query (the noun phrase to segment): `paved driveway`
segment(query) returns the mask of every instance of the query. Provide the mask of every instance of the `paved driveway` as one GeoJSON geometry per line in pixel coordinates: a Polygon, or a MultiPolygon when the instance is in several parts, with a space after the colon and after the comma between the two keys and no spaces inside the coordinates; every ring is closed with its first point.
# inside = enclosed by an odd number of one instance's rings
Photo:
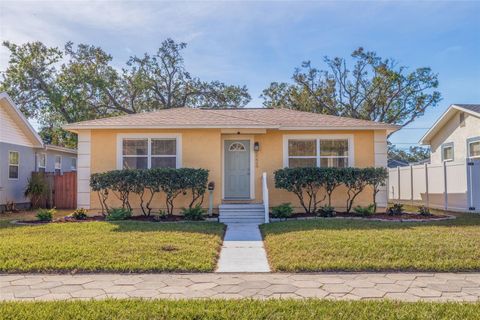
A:
{"type": "Polygon", "coordinates": [[[24,299],[29,300],[73,299],[88,298],[101,299],[110,297],[117,298],[127,298],[131,297],[180,299],[185,298],[253,298],[257,299],[274,298],[319,298],[355,300],[362,299],[377,299],[382,298],[409,301],[425,300],[430,301],[480,301],[480,273],[350,273],[289,274],[273,273],[211,273],[209,274],[140,274],[136,275],[122,274],[49,275],[0,275],[0,300],[24,299]]]}

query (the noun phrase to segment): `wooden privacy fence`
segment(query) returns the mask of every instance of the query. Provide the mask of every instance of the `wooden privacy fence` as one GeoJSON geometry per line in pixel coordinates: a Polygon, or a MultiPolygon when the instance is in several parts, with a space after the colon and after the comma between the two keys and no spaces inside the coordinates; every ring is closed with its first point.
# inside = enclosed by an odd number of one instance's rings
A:
{"type": "Polygon", "coordinates": [[[32,175],[38,175],[43,177],[47,183],[49,192],[47,196],[40,201],[40,206],[49,208],[66,209],[75,209],[77,205],[77,201],[76,197],[77,193],[77,176],[76,172],[69,172],[61,174],[55,173],[43,173],[33,172],[32,175]]]}

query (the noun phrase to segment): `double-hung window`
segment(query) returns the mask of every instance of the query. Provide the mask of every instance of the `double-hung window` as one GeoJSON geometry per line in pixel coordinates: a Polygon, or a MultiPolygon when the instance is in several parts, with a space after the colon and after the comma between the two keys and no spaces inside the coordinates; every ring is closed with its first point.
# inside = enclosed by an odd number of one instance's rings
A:
{"type": "Polygon", "coordinates": [[[284,148],[286,148],[284,165],[287,167],[347,167],[353,165],[352,161],[353,157],[352,138],[348,136],[341,135],[337,136],[293,136],[292,137],[286,136],[284,142],[284,148]]]}
{"type": "Polygon", "coordinates": [[[71,171],[76,171],[77,169],[77,158],[71,158],[71,171]]]}
{"type": "Polygon", "coordinates": [[[61,173],[62,169],[62,156],[58,155],[56,155],[55,158],[55,162],[54,167],[55,173],[61,173]]]}
{"type": "Polygon", "coordinates": [[[37,154],[37,162],[38,172],[45,172],[46,170],[47,157],[45,153],[41,153],[37,154]]]}
{"type": "Polygon", "coordinates": [[[121,163],[119,163],[119,168],[124,169],[136,169],[159,168],[176,168],[180,166],[179,151],[179,137],[163,137],[159,136],[145,137],[126,137],[121,137],[119,143],[121,146],[121,163]]]}
{"type": "Polygon", "coordinates": [[[477,139],[469,140],[468,143],[468,157],[471,158],[480,158],[480,138],[475,138],[477,139]]]}
{"type": "Polygon", "coordinates": [[[10,151],[9,154],[9,165],[8,169],[9,175],[9,179],[13,179],[15,180],[19,178],[19,152],[15,151],[10,151]]]}
{"type": "Polygon", "coordinates": [[[442,151],[442,161],[453,161],[454,159],[454,147],[453,143],[446,143],[441,146],[442,151]]]}

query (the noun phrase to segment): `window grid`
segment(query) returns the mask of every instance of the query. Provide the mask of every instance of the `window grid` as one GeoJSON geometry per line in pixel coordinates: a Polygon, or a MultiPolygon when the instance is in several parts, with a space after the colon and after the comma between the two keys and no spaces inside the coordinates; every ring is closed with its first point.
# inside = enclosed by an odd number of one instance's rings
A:
{"type": "Polygon", "coordinates": [[[321,167],[321,159],[346,159],[347,168],[350,164],[349,163],[348,147],[349,149],[349,140],[347,139],[341,139],[343,138],[336,139],[332,138],[332,139],[317,138],[313,139],[305,138],[307,139],[288,139],[287,143],[287,147],[289,147],[289,142],[294,140],[299,141],[309,141],[315,140],[316,142],[316,155],[314,156],[290,156],[289,151],[290,150],[287,151],[288,163],[290,163],[290,159],[316,159],[316,165],[317,167],[321,167]],[[321,141],[346,141],[347,143],[347,155],[345,156],[321,156],[321,149],[320,147],[321,141]]]}
{"type": "Polygon", "coordinates": [[[19,152],[17,151],[9,151],[9,175],[9,179],[14,180],[18,180],[19,178],[19,163],[20,161],[19,156],[19,152]],[[16,170],[14,171],[10,170],[14,168],[16,168],[16,170]],[[11,174],[13,173],[14,175],[11,174]]]}
{"type": "MultiPolygon", "coordinates": [[[[129,140],[146,140],[147,142],[147,154],[145,155],[124,155],[122,150],[122,157],[125,158],[147,158],[147,168],[152,168],[152,158],[175,158],[175,169],[177,166],[177,152],[178,154],[177,145],[177,139],[175,138],[123,138],[122,143],[122,147],[123,149],[123,142],[129,140]],[[175,145],[176,154],[168,155],[160,155],[152,154],[152,142],[155,140],[165,140],[174,141],[175,145]]],[[[122,165],[125,170],[125,166],[122,160],[122,165]]]]}

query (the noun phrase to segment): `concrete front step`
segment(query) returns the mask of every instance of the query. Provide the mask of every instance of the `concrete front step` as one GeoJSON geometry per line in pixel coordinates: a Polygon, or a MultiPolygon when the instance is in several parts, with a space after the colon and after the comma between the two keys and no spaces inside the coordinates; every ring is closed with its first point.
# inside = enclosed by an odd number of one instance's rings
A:
{"type": "Polygon", "coordinates": [[[226,223],[264,223],[264,209],[263,204],[255,204],[231,203],[229,204],[221,204],[219,207],[219,221],[226,223]]]}

